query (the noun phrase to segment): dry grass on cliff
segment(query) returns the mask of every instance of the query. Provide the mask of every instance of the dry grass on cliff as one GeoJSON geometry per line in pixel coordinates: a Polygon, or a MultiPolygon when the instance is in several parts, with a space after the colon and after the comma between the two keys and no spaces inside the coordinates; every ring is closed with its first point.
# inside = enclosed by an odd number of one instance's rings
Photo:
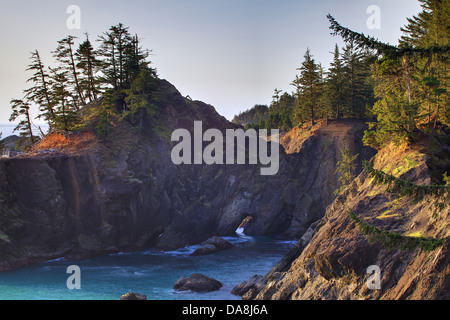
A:
{"type": "Polygon", "coordinates": [[[69,135],[62,133],[50,133],[39,142],[32,148],[31,152],[34,153],[42,152],[48,150],[69,153],[81,153],[94,149],[98,144],[98,139],[93,131],[84,131],[82,132],[76,133],[69,135]]]}

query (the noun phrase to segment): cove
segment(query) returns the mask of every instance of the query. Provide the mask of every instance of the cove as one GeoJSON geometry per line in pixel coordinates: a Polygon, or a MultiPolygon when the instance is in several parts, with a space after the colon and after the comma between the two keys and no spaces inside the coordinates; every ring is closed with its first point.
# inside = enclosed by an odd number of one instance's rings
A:
{"type": "Polygon", "coordinates": [[[248,279],[255,274],[264,274],[270,271],[297,241],[276,237],[267,237],[263,236],[251,237],[240,233],[223,239],[233,243],[233,248],[210,255],[204,256],[189,256],[199,246],[191,246],[172,251],[158,251],[154,249],[131,253],[120,253],[79,261],[71,261],[60,259],[36,264],[32,266],[11,271],[0,273],[0,300],[117,300],[123,294],[130,292],[145,294],[149,300],[241,300],[239,296],[232,295],[231,291],[234,286],[248,279]],[[220,290],[207,293],[184,292],[173,290],[173,285],[180,276],[188,276],[195,272],[199,272],[223,282],[223,286],[220,290]],[[81,272],[81,290],[69,290],[65,284],[69,275],[66,271],[69,265],[79,265],[81,272]]]}

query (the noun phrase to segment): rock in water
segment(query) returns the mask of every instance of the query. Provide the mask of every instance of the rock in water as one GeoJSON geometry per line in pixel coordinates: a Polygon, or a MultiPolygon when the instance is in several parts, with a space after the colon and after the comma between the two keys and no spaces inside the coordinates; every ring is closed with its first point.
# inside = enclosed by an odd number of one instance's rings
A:
{"type": "Polygon", "coordinates": [[[173,287],[175,290],[185,291],[189,290],[197,292],[207,292],[219,290],[223,286],[222,283],[214,279],[198,273],[194,273],[189,277],[180,277],[175,283],[173,287]]]}
{"type": "Polygon", "coordinates": [[[220,250],[230,249],[233,245],[229,242],[220,237],[216,236],[214,236],[203,242],[201,246],[192,253],[191,256],[204,255],[214,253],[220,250]]]}
{"type": "Polygon", "coordinates": [[[129,292],[123,295],[118,299],[121,300],[147,300],[147,296],[142,294],[129,292]]]}
{"type": "Polygon", "coordinates": [[[206,255],[214,253],[218,251],[219,251],[217,247],[211,244],[203,244],[192,253],[190,254],[191,256],[206,255]]]}
{"type": "Polygon", "coordinates": [[[229,242],[220,237],[216,236],[211,237],[211,238],[204,242],[204,244],[209,244],[213,245],[220,250],[227,249],[231,248],[233,245],[229,242]]]}

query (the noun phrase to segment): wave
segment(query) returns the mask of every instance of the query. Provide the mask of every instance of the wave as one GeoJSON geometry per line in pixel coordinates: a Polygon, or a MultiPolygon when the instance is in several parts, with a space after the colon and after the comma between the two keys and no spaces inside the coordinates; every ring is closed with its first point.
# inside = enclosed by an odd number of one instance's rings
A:
{"type": "Polygon", "coordinates": [[[199,245],[188,245],[188,246],[174,250],[166,251],[160,251],[155,249],[151,249],[147,251],[144,251],[143,254],[150,255],[162,255],[181,256],[188,256],[192,253],[198,248],[201,246],[199,245]]]}
{"type": "MultiPolygon", "coordinates": [[[[143,254],[150,255],[159,255],[182,256],[189,256],[197,249],[202,245],[197,243],[196,245],[189,245],[185,247],[174,250],[166,251],[159,251],[155,249],[151,249],[143,252],[143,254]]],[[[232,236],[227,236],[221,237],[225,240],[229,242],[234,245],[241,243],[252,241],[256,241],[253,237],[245,235],[244,233],[237,234],[232,236]]]]}

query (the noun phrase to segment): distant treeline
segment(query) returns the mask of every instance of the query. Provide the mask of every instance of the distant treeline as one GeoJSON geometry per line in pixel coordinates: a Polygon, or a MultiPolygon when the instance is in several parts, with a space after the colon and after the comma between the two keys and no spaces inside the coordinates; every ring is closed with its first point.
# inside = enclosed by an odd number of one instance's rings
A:
{"type": "Polygon", "coordinates": [[[312,126],[317,119],[326,118],[330,119],[349,118],[363,118],[371,116],[370,107],[374,102],[374,82],[371,75],[370,62],[376,58],[370,51],[357,49],[353,44],[347,44],[341,52],[337,44],[333,53],[334,59],[328,71],[325,71],[321,64],[315,61],[309,49],[305,52],[303,64],[297,69],[299,73],[291,83],[294,90],[290,93],[275,89],[273,95],[273,99],[269,107],[257,105],[253,108],[238,115],[233,119],[234,123],[241,124],[248,127],[277,128],[288,130],[295,126],[311,123],[312,126]]]}
{"type": "Polygon", "coordinates": [[[291,83],[294,90],[290,93],[275,89],[272,103],[265,109],[258,105],[251,109],[236,116],[232,122],[255,128],[277,128],[286,130],[305,124],[313,125],[317,119],[359,118],[368,121],[370,129],[366,131],[364,140],[367,145],[379,148],[390,141],[399,142],[412,142],[423,136],[437,136],[450,125],[449,90],[450,68],[449,64],[450,16],[450,0],[419,0],[423,9],[419,14],[408,19],[408,24],[401,29],[403,33],[397,46],[383,43],[375,39],[353,31],[340,25],[331,15],[327,15],[333,35],[340,35],[346,44],[342,49],[336,46],[333,54],[334,58],[327,72],[323,69],[320,63],[316,63],[309,49],[305,53],[303,61],[298,69],[299,73],[291,83]]]}

